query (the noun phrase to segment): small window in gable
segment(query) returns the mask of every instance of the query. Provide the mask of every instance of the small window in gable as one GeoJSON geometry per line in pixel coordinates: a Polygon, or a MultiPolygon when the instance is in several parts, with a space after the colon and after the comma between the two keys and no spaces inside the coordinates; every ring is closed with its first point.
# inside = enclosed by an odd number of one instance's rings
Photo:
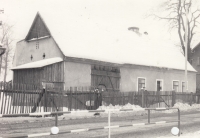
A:
{"type": "Polygon", "coordinates": [[[36,49],[39,49],[39,41],[36,41],[36,49]]]}

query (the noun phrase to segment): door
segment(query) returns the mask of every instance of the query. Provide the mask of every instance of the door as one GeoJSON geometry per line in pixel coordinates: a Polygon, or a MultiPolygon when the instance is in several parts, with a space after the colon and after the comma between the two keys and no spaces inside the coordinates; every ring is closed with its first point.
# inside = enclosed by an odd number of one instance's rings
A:
{"type": "Polygon", "coordinates": [[[163,91],[163,80],[156,80],[156,91],[163,91]]]}

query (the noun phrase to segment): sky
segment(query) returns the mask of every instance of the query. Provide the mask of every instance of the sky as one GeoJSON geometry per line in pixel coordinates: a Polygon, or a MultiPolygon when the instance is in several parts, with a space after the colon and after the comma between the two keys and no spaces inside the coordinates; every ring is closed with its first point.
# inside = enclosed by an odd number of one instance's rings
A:
{"type": "MultiPolygon", "coordinates": [[[[8,22],[14,26],[13,30],[14,34],[14,38],[18,41],[19,40],[24,39],[28,28],[30,28],[32,22],[37,12],[44,11],[48,11],[50,10],[55,12],[59,12],[63,10],[63,12],[69,12],[74,11],[78,13],[81,12],[81,8],[93,7],[92,6],[89,0],[82,1],[78,0],[74,2],[67,0],[11,0],[0,0],[0,9],[4,9],[4,14],[0,14],[0,19],[3,19],[3,21],[8,22]]],[[[171,37],[169,33],[167,33],[167,27],[163,27],[164,23],[162,22],[156,21],[151,18],[145,18],[145,15],[149,13],[152,9],[159,5],[162,2],[159,0],[112,0],[107,1],[101,0],[97,0],[94,2],[100,6],[98,7],[104,7],[104,9],[100,8],[95,10],[95,12],[107,15],[103,18],[109,18],[110,16],[116,16],[116,18],[114,17],[111,19],[115,19],[117,23],[121,20],[131,17],[133,19],[130,25],[139,27],[141,29],[146,30],[150,34],[156,38],[170,39],[171,37]],[[119,11],[116,13],[110,13],[114,15],[109,15],[108,13],[109,9],[111,11],[119,11]]],[[[91,9],[91,14],[94,9],[91,9]]]]}
{"type": "Polygon", "coordinates": [[[163,21],[159,21],[149,17],[147,19],[146,15],[154,11],[160,12],[159,7],[163,2],[165,0],[0,0],[0,9],[4,9],[4,14],[0,14],[0,20],[8,23],[13,26],[13,37],[15,40],[13,44],[13,48],[15,49],[16,42],[21,40],[25,38],[30,28],[35,16],[37,12],[49,12],[53,13],[52,18],[56,16],[61,16],[60,13],[62,13],[63,19],[71,21],[76,18],[83,18],[98,21],[98,23],[103,25],[112,27],[116,24],[121,25],[119,24],[127,25],[127,28],[132,26],[141,28],[140,30],[148,32],[149,36],[154,39],[169,41],[176,44],[179,42],[178,37],[176,31],[169,32],[168,29],[167,23],[163,21]],[[67,17],[63,16],[66,12],[67,17]],[[81,13],[86,12],[83,14],[81,13]]]}
{"type": "MultiPolygon", "coordinates": [[[[7,22],[11,25],[13,25],[13,35],[15,40],[18,41],[24,39],[28,31],[37,12],[44,11],[50,11],[55,13],[60,12],[72,12],[81,13],[82,8],[85,8],[87,11],[87,15],[91,16],[97,14],[102,15],[106,15],[100,20],[109,20],[105,18],[113,19],[117,23],[121,21],[130,20],[130,26],[136,26],[143,30],[148,32],[153,38],[158,39],[163,39],[175,42],[175,43],[179,42],[178,40],[178,36],[175,30],[171,32],[168,31],[168,27],[166,22],[153,19],[152,17],[145,18],[145,16],[153,11],[159,12],[159,6],[162,5],[165,0],[106,0],[94,0],[91,2],[93,0],[0,0],[0,9],[4,9],[4,14],[0,14],[0,20],[3,20],[3,22],[7,22]],[[93,6],[97,9],[92,9],[93,6]],[[95,11],[95,14],[92,13],[95,11]]],[[[199,1],[195,0],[193,1],[199,1]]]]}

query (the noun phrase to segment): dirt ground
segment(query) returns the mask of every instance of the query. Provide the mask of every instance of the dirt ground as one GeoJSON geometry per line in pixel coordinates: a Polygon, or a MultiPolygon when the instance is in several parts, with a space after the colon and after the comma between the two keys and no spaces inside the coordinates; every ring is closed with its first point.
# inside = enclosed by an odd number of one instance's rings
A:
{"type": "MultiPolygon", "coordinates": [[[[0,118],[0,137],[19,136],[29,134],[43,133],[50,132],[51,127],[55,125],[55,117],[47,117],[43,118],[39,117],[17,117],[13,118],[0,118]]],[[[144,125],[146,126],[125,127],[115,128],[111,129],[111,137],[114,138],[155,138],[161,136],[171,136],[170,130],[173,126],[177,126],[177,122],[173,122],[175,123],[144,125]]],[[[100,116],[95,116],[91,112],[86,114],[75,114],[65,115],[59,116],[58,126],[61,133],[69,130],[87,128],[93,128],[107,126],[108,122],[107,113],[100,114],[100,116]]],[[[135,113],[131,112],[124,113],[115,113],[111,114],[111,125],[126,125],[140,123],[147,123],[147,116],[146,112],[139,112],[135,113]]],[[[194,132],[200,130],[200,116],[199,118],[200,111],[196,110],[194,111],[181,112],[181,131],[182,135],[188,133],[194,132]]],[[[102,130],[98,130],[85,132],[73,133],[67,133],[55,135],[47,136],[43,136],[39,138],[87,138],[91,137],[98,138],[105,138],[108,136],[108,132],[107,128],[102,130]]],[[[177,113],[158,113],[151,113],[151,122],[168,121],[177,120],[177,113]]]]}

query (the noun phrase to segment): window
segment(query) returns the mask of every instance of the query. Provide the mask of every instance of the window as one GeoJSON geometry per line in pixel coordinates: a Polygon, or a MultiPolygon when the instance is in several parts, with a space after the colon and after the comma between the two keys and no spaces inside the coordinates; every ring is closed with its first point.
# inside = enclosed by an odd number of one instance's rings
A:
{"type": "Polygon", "coordinates": [[[185,92],[185,82],[182,82],[182,92],[185,92]]]}
{"type": "Polygon", "coordinates": [[[36,49],[39,49],[39,41],[36,41],[36,49]]]}
{"type": "Polygon", "coordinates": [[[142,88],[145,88],[145,78],[138,78],[138,91],[141,91],[142,88]]]}
{"type": "Polygon", "coordinates": [[[173,81],[173,91],[174,89],[176,93],[177,92],[179,91],[179,81],[173,81]]]}
{"type": "Polygon", "coordinates": [[[188,81],[185,85],[185,82],[182,82],[182,92],[187,92],[187,89],[188,81]]]}

